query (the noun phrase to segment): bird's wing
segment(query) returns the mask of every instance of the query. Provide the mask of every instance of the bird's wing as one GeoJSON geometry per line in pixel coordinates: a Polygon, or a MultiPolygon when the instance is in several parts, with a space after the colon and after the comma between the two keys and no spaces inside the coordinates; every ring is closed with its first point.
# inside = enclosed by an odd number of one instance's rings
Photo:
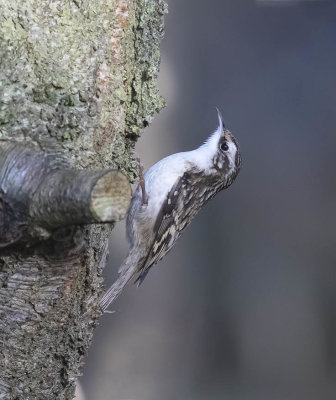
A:
{"type": "Polygon", "coordinates": [[[140,276],[136,280],[140,285],[148,272],[151,266],[160,260],[167,254],[174,244],[182,231],[190,222],[193,217],[198,211],[198,207],[194,207],[194,199],[190,173],[186,172],[178,178],[172,188],[169,192],[159,212],[153,229],[156,234],[147,257],[142,265],[139,269],[140,276]]]}

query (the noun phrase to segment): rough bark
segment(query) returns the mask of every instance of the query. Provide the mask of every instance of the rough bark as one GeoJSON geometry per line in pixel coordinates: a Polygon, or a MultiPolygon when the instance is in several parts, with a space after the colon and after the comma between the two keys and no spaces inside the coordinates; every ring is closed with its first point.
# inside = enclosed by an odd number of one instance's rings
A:
{"type": "MultiPolygon", "coordinates": [[[[57,169],[32,196],[26,196],[25,204],[14,207],[14,211],[39,202],[56,207],[60,212],[50,213],[46,218],[48,208],[38,207],[28,213],[33,220],[44,221],[35,232],[38,241],[30,240],[1,250],[0,267],[0,399],[73,399],[75,378],[80,374],[84,356],[90,344],[94,328],[100,315],[98,300],[102,292],[101,272],[107,257],[107,241],[112,225],[72,225],[103,220],[99,217],[91,221],[84,208],[77,219],[76,212],[70,212],[64,224],[58,222],[69,208],[62,209],[62,198],[81,188],[72,178],[88,177],[100,170],[90,188],[90,202],[102,198],[106,182],[96,185],[100,178],[111,169],[118,169],[131,181],[136,177],[137,167],[131,152],[142,128],[149,124],[154,113],[162,108],[163,102],[157,92],[156,81],[159,65],[159,46],[163,31],[163,17],[165,6],[162,0],[75,0],[66,2],[58,1],[26,0],[22,2],[0,0],[0,146],[31,147],[38,148],[41,154],[56,155],[57,169]],[[62,187],[68,184],[70,190],[52,192],[53,181],[62,187]]],[[[20,218],[30,221],[25,211],[20,217],[9,218],[8,189],[0,188],[0,227],[6,216],[11,230],[16,223],[20,232],[20,218]]],[[[19,155],[13,156],[13,163],[19,162],[19,155]]],[[[105,209],[104,201],[96,207],[105,209]]],[[[27,168],[27,163],[22,162],[21,169],[27,168]]]]}

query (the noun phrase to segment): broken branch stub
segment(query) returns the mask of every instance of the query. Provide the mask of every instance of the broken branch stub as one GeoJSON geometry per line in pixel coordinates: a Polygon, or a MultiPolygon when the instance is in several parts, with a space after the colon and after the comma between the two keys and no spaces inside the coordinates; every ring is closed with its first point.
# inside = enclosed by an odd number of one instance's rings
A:
{"type": "Polygon", "coordinates": [[[124,175],[119,171],[99,170],[84,170],[66,169],[50,173],[43,181],[32,197],[29,212],[31,218],[40,225],[46,228],[57,228],[62,226],[108,222],[113,222],[122,219],[125,215],[129,204],[130,196],[130,186],[128,181],[124,175]]]}
{"type": "Polygon", "coordinates": [[[36,150],[35,146],[8,142],[0,143],[0,247],[5,247],[19,241],[28,241],[33,238],[44,239],[48,238],[55,229],[71,225],[79,225],[96,223],[115,222],[125,217],[131,197],[131,187],[127,179],[121,172],[114,170],[78,170],[70,167],[69,163],[56,153],[46,153],[36,150]]]}

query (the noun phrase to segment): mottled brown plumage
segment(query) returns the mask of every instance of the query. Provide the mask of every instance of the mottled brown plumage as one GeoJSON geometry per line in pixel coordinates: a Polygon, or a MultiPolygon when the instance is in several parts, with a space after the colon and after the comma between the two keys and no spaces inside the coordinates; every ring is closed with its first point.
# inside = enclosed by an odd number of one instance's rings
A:
{"type": "Polygon", "coordinates": [[[101,301],[101,306],[104,311],[119,294],[127,282],[135,276],[139,285],[144,279],[150,268],[168,253],[182,232],[189,224],[202,207],[221,190],[231,185],[240,170],[241,161],[238,145],[231,132],[225,129],[220,113],[218,113],[219,127],[204,145],[193,151],[174,154],[162,160],[149,169],[144,178],[148,200],[146,205],[140,187],[135,191],[127,217],[127,232],[131,247],[129,254],[119,270],[120,276],[103,297],[101,301]]]}

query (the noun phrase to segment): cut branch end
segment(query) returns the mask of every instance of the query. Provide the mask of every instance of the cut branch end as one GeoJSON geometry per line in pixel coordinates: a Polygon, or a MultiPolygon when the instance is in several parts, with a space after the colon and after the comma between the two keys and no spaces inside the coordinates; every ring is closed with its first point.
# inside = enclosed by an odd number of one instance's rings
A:
{"type": "Polygon", "coordinates": [[[97,221],[103,222],[118,221],[125,217],[129,205],[131,194],[131,190],[129,182],[123,174],[118,171],[110,171],[98,179],[91,192],[91,203],[90,208],[97,221]]]}

